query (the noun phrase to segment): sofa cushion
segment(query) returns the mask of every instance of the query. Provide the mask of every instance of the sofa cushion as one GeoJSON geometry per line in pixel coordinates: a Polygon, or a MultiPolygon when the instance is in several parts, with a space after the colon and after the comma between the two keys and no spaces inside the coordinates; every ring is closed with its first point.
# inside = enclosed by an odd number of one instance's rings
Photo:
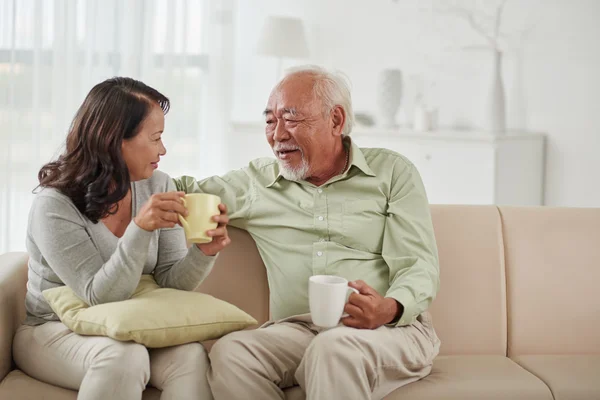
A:
{"type": "Polygon", "coordinates": [[[506,355],[506,300],[503,241],[502,242],[500,218],[497,207],[491,206],[435,205],[431,207],[432,216],[440,260],[440,290],[430,309],[436,332],[442,343],[440,355],[506,355]]]}
{"type": "MultiPolygon", "coordinates": [[[[405,386],[394,391],[385,397],[386,400],[429,400],[433,399],[440,400],[553,400],[550,390],[542,381],[506,357],[500,356],[439,356],[435,361],[431,374],[420,381],[405,386]]],[[[305,400],[305,395],[299,386],[285,389],[286,400],[305,400]]]]}
{"type": "Polygon", "coordinates": [[[159,287],[152,275],[142,275],[140,282],[131,298],[123,301],[101,304],[90,307],[75,295],[72,289],[66,286],[44,290],[43,295],[63,323],[74,332],[83,335],[107,336],[120,341],[133,341],[151,348],[165,347],[218,338],[233,331],[242,329],[256,324],[256,320],[235,306],[206,294],[159,287]]]}
{"type": "Polygon", "coordinates": [[[19,370],[12,370],[0,383],[0,399],[23,400],[43,399],[46,400],[76,400],[77,396],[77,392],[70,390],[47,384],[30,377],[19,370]]]}
{"type": "Polygon", "coordinates": [[[388,400],[405,399],[418,400],[482,400],[553,400],[550,390],[542,381],[506,357],[500,356],[439,356],[434,362],[433,369],[430,375],[420,381],[401,387],[384,398],[388,400]]]}
{"type": "Polygon", "coordinates": [[[522,355],[573,354],[600,354],[600,296],[596,295],[600,278],[600,209],[536,207],[531,208],[517,207],[500,207],[506,248],[506,262],[508,314],[508,353],[510,357],[522,355]]]}
{"type": "Polygon", "coordinates": [[[545,382],[550,388],[554,396],[554,400],[579,400],[600,399],[600,355],[581,356],[555,355],[532,355],[530,356],[521,356],[515,357],[515,361],[545,382]]]}
{"type": "MultiPolygon", "coordinates": [[[[19,370],[12,370],[0,383],[0,399],[13,400],[35,400],[39,399],[48,400],[76,400],[78,392],[47,384],[30,377],[19,370]]],[[[159,400],[161,392],[157,388],[150,387],[143,392],[143,400],[159,400]]]]}

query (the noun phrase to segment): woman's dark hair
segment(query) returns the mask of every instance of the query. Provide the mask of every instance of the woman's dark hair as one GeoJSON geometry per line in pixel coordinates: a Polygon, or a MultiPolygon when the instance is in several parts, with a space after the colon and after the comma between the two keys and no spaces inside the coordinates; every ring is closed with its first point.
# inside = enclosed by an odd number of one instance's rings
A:
{"type": "Polygon", "coordinates": [[[39,186],[55,188],[70,198],[81,213],[95,223],[108,215],[116,212],[115,204],[125,197],[130,188],[130,178],[128,168],[122,156],[121,148],[123,140],[132,138],[137,134],[140,124],[147,116],[153,105],[159,105],[166,115],[170,106],[169,99],[159,92],[139,81],[124,77],[116,77],[104,81],[92,88],[74,117],[66,141],[66,150],[58,159],[43,166],[38,173],[39,186]]]}

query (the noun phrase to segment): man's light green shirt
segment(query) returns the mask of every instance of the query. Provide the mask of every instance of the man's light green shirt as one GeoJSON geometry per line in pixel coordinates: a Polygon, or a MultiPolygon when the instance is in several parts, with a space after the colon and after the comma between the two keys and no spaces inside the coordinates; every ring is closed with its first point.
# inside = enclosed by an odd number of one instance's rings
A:
{"type": "Polygon", "coordinates": [[[339,275],[349,280],[362,280],[386,297],[394,298],[404,306],[404,313],[397,325],[411,324],[417,316],[428,308],[439,288],[439,269],[437,251],[427,198],[420,176],[413,164],[401,155],[386,149],[361,149],[348,140],[350,147],[350,169],[319,187],[305,181],[288,181],[279,174],[279,167],[276,159],[259,159],[251,162],[248,167],[230,172],[221,177],[212,177],[201,181],[185,176],[175,179],[177,188],[188,193],[201,192],[217,194],[227,206],[232,226],[247,230],[254,239],[267,269],[270,291],[270,307],[272,319],[278,319],[309,312],[308,293],[309,276],[321,274],[339,275]]]}

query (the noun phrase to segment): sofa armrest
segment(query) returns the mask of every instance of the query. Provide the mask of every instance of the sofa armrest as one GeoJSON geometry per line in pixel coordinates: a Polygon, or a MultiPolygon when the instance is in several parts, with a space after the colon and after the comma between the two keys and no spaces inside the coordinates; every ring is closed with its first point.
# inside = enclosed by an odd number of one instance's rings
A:
{"type": "Polygon", "coordinates": [[[28,257],[26,253],[18,252],[13,252],[0,255],[0,381],[2,381],[12,368],[12,342],[15,332],[22,322],[25,316],[25,299],[27,280],[27,261],[28,257]]]}

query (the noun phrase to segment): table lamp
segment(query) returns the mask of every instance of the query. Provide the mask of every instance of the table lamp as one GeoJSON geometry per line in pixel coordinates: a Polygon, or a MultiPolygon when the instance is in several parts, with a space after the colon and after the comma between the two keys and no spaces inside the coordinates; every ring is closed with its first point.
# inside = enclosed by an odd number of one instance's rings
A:
{"type": "Polygon", "coordinates": [[[281,78],[282,58],[306,58],[309,54],[303,22],[300,19],[291,17],[269,16],[266,20],[260,35],[257,48],[257,53],[263,55],[274,56],[278,58],[277,73],[277,81],[281,78]]]}

